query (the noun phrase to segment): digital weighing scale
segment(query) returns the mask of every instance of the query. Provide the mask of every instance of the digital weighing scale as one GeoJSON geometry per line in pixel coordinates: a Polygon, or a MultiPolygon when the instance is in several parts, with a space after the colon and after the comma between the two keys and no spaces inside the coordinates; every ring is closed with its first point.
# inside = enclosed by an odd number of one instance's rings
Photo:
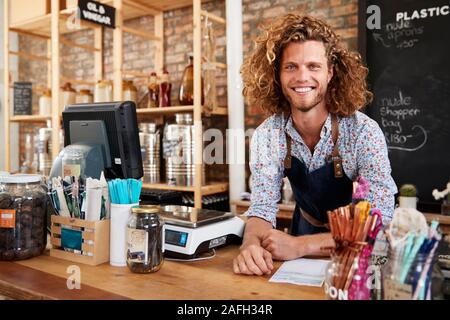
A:
{"type": "Polygon", "coordinates": [[[165,255],[171,257],[185,259],[191,259],[196,257],[202,253],[207,252],[211,249],[232,243],[240,243],[242,238],[245,222],[232,213],[205,209],[199,209],[183,206],[167,205],[169,206],[162,206],[160,215],[165,223],[165,255]]]}

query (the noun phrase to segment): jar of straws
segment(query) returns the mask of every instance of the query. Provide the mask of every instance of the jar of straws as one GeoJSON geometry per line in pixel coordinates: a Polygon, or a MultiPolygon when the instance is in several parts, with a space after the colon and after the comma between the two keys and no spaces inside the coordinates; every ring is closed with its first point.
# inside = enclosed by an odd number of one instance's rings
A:
{"type": "Polygon", "coordinates": [[[371,290],[373,287],[373,272],[376,270],[370,270],[369,262],[375,240],[382,227],[382,218],[381,213],[378,209],[372,208],[370,203],[363,200],[367,194],[368,189],[368,184],[364,179],[360,178],[355,184],[354,189],[353,200],[351,204],[328,212],[328,217],[331,234],[335,242],[335,247],[331,249],[331,261],[326,271],[325,286],[325,291],[329,299],[338,300],[369,300],[371,297],[371,290]]]}
{"type": "MultiPolygon", "coordinates": [[[[433,278],[433,268],[437,259],[436,250],[441,239],[441,236],[437,230],[438,223],[434,220],[429,227],[422,213],[414,209],[408,208],[397,208],[394,213],[393,219],[386,232],[389,243],[389,248],[388,261],[382,271],[383,297],[386,300],[429,300],[433,298],[432,290],[433,278]]],[[[439,294],[439,290],[434,290],[439,294]]]]}

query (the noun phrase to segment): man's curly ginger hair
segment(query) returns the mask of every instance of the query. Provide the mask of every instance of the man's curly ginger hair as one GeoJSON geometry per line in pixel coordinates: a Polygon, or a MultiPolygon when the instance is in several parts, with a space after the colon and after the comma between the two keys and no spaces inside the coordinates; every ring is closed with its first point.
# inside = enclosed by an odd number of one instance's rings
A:
{"type": "Polygon", "coordinates": [[[270,115],[283,112],[290,112],[290,107],[282,92],[279,75],[281,56],[284,49],[290,42],[301,42],[309,40],[320,41],[324,43],[329,67],[333,68],[333,77],[329,83],[325,100],[329,112],[343,116],[350,116],[371,102],[372,94],[367,88],[366,76],[369,70],[363,65],[360,55],[354,52],[350,52],[343,47],[338,36],[333,31],[329,25],[314,17],[288,14],[264,29],[264,33],[257,38],[255,51],[244,63],[241,70],[244,84],[243,93],[249,104],[259,106],[270,115]]]}

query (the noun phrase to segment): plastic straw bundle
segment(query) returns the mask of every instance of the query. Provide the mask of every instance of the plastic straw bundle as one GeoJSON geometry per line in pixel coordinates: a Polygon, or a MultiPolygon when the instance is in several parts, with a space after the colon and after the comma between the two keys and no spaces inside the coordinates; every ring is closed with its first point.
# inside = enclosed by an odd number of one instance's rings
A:
{"type": "Polygon", "coordinates": [[[138,203],[142,187],[142,181],[134,179],[116,179],[108,182],[109,191],[111,200],[111,203],[118,204],[129,204],[138,203]]]}

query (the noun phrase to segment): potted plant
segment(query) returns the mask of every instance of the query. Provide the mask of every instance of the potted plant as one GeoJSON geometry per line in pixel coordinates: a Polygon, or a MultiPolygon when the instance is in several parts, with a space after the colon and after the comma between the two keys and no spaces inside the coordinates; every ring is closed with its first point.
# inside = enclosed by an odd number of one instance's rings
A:
{"type": "Polygon", "coordinates": [[[412,208],[417,209],[417,200],[418,202],[417,193],[417,189],[415,185],[411,184],[405,184],[403,185],[402,185],[399,191],[399,207],[404,208],[412,208]]]}

